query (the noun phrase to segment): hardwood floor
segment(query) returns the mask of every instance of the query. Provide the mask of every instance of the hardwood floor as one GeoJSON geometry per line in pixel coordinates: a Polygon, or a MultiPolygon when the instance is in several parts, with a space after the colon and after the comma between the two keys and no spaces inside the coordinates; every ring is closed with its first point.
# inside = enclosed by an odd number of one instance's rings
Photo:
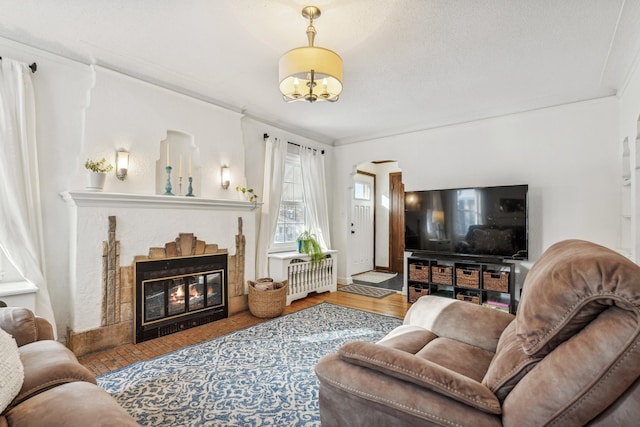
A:
{"type": "MultiPolygon", "coordinates": [[[[135,362],[152,358],[165,354],[183,347],[201,342],[265,321],[267,319],[259,319],[251,315],[248,310],[234,315],[228,318],[177,333],[138,344],[128,344],[109,350],[79,357],[79,361],[96,375],[101,375],[122,368],[135,362]]],[[[343,292],[328,292],[320,294],[311,294],[306,298],[294,301],[285,308],[284,315],[325,302],[399,318],[403,318],[410,305],[406,300],[405,296],[395,294],[379,299],[343,292]]]]}

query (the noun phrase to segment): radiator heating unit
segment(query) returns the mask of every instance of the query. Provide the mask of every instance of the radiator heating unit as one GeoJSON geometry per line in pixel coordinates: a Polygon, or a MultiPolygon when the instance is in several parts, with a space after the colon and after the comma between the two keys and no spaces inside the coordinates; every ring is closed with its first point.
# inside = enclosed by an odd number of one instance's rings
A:
{"type": "Polygon", "coordinates": [[[308,257],[296,252],[291,252],[275,254],[270,254],[269,259],[270,275],[275,280],[288,280],[288,287],[286,304],[289,305],[292,301],[306,297],[309,293],[316,292],[336,291],[337,287],[337,266],[336,261],[337,251],[327,251],[323,260],[313,266],[308,257]]]}

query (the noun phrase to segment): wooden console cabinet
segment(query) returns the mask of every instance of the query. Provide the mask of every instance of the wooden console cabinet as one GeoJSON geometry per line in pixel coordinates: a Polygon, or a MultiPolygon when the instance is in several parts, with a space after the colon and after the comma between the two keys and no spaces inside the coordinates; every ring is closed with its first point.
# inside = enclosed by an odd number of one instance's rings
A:
{"type": "Polygon", "coordinates": [[[475,259],[455,258],[418,254],[407,257],[407,266],[408,301],[412,303],[422,295],[438,295],[470,302],[511,313],[515,313],[517,309],[515,295],[515,264],[495,259],[475,259]]]}

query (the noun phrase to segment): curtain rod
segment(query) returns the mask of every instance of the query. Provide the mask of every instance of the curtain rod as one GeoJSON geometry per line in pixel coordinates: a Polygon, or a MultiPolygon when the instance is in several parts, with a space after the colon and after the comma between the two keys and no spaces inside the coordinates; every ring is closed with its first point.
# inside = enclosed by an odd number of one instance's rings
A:
{"type": "MultiPolygon", "coordinates": [[[[293,145],[299,147],[303,147],[299,144],[294,142],[288,141],[287,142],[288,144],[293,145]]],[[[311,149],[315,152],[320,151],[321,154],[324,155],[326,151],[322,150],[318,150],[314,148],[311,149]]],[[[263,134],[263,139],[266,140],[270,136],[266,133],[263,134]]]]}
{"type": "MultiPolygon", "coordinates": [[[[28,66],[31,70],[32,73],[35,73],[37,70],[37,64],[38,63],[34,62],[28,66]]],[[[0,60],[2,60],[2,58],[0,55],[0,60]]]]}

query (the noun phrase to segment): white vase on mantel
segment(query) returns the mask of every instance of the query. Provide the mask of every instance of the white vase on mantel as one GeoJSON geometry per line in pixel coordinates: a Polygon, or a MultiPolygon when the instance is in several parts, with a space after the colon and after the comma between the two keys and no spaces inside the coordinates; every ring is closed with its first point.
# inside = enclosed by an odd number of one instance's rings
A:
{"type": "Polygon", "coordinates": [[[105,172],[94,172],[90,171],[88,175],[89,175],[89,183],[87,187],[87,191],[102,191],[104,187],[106,179],[107,173],[105,172]]]}

